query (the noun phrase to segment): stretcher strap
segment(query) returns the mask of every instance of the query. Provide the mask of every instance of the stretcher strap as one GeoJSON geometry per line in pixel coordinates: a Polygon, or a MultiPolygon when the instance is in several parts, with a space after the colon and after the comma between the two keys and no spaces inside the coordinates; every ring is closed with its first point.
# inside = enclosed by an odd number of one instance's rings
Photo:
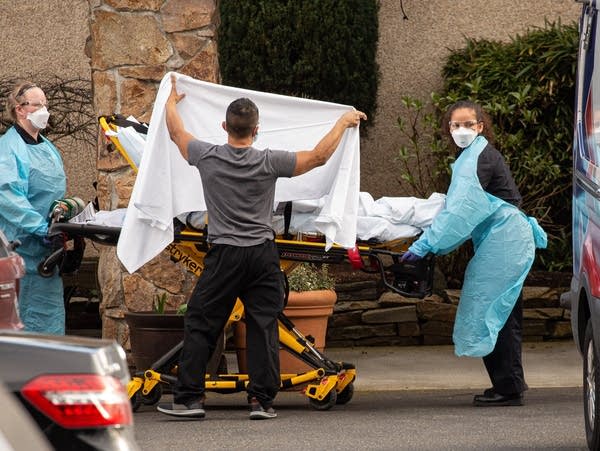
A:
{"type": "Polygon", "coordinates": [[[293,238],[289,232],[289,230],[291,221],[292,211],[292,203],[293,202],[289,201],[285,203],[284,212],[284,233],[283,235],[284,239],[289,240],[293,238]]]}
{"type": "Polygon", "coordinates": [[[148,125],[128,120],[124,116],[120,114],[115,114],[110,116],[106,116],[106,120],[110,123],[122,127],[128,127],[130,126],[134,128],[137,133],[147,134],[148,130],[148,125]]]}

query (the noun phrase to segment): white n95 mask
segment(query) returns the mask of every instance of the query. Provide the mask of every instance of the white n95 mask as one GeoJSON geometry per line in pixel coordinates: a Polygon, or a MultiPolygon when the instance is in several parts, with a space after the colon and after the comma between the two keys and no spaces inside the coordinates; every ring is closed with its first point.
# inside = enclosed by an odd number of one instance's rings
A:
{"type": "Polygon", "coordinates": [[[477,137],[478,133],[474,130],[470,128],[461,127],[451,132],[452,137],[456,145],[461,148],[465,148],[469,146],[474,140],[477,137]]]}
{"type": "Polygon", "coordinates": [[[42,129],[46,128],[50,114],[45,106],[33,112],[28,113],[27,117],[31,122],[34,127],[38,129],[42,129]]]}

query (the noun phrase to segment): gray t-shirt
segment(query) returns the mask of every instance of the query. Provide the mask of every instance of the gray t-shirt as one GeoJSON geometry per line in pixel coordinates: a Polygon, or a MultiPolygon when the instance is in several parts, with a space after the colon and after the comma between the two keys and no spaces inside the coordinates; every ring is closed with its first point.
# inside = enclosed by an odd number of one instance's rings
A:
{"type": "Polygon", "coordinates": [[[239,246],[253,246],[275,238],[272,223],[275,184],[278,177],[292,177],[296,163],[296,154],[292,152],[272,150],[259,150],[252,147],[236,148],[228,144],[220,145],[194,140],[188,144],[188,163],[197,167],[201,177],[208,214],[208,241],[217,244],[227,244],[239,246]]]}

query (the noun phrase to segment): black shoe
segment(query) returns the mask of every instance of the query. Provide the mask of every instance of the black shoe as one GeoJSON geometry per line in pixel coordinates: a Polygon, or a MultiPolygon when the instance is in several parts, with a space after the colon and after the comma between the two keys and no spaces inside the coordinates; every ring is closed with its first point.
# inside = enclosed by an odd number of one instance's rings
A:
{"type": "Polygon", "coordinates": [[[504,395],[497,393],[492,389],[486,389],[482,395],[477,395],[474,397],[473,404],[480,407],[493,406],[523,406],[523,397],[522,393],[515,394],[509,395],[504,395]]]}
{"type": "Polygon", "coordinates": [[[251,411],[249,416],[251,420],[259,420],[276,418],[277,416],[276,412],[272,407],[264,408],[256,398],[252,398],[250,401],[250,405],[251,411]]]}
{"type": "Polygon", "coordinates": [[[491,388],[489,388],[485,390],[484,389],[483,396],[489,397],[492,396],[496,393],[493,387],[491,388]]]}
{"type": "Polygon", "coordinates": [[[204,399],[193,401],[186,404],[168,403],[161,403],[157,406],[157,410],[162,413],[168,415],[181,418],[194,418],[199,419],[205,417],[204,403],[204,399]]]}

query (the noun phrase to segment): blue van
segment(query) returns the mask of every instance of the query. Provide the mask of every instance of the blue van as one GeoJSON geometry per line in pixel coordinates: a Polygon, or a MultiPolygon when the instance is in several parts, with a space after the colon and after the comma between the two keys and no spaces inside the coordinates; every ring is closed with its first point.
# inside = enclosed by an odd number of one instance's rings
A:
{"type": "Polygon", "coordinates": [[[573,275],[569,292],[565,294],[564,300],[571,305],[571,317],[574,340],[583,357],[584,414],[587,440],[589,448],[595,450],[600,449],[600,184],[600,64],[595,68],[595,60],[600,61],[600,30],[597,0],[576,0],[583,5],[579,28],[580,33],[577,71],[573,153],[573,216],[572,224],[573,246],[573,275]]]}

